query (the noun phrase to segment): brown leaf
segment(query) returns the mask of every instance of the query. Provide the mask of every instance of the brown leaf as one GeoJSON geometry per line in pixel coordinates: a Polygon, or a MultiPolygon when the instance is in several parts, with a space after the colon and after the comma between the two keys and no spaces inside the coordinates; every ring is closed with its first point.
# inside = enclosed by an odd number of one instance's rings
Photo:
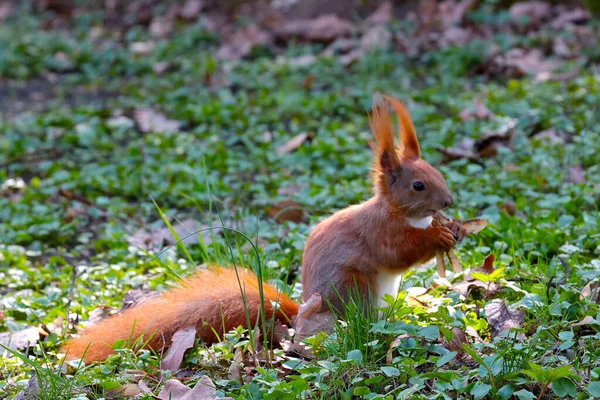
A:
{"type": "Polygon", "coordinates": [[[495,114],[488,109],[484,103],[479,100],[480,99],[475,98],[473,102],[473,107],[464,109],[459,115],[462,121],[472,120],[473,119],[491,119],[495,117],[495,114]]]}
{"type": "Polygon", "coordinates": [[[4,1],[0,2],[0,22],[4,21],[7,17],[11,16],[14,10],[14,6],[12,2],[10,0],[8,1],[4,1]]]}
{"type": "Polygon", "coordinates": [[[597,279],[595,279],[590,282],[584,286],[581,293],[582,297],[587,298],[594,302],[599,303],[599,301],[600,295],[599,297],[600,289],[600,281],[597,279]]]}
{"type": "Polygon", "coordinates": [[[278,64],[285,64],[297,67],[305,67],[314,64],[318,58],[312,54],[307,54],[299,56],[290,58],[284,57],[278,58],[277,61],[278,64]]]}
{"type": "Polygon", "coordinates": [[[32,372],[32,376],[27,383],[27,387],[16,395],[12,400],[37,400],[41,398],[40,395],[41,391],[38,380],[36,372],[32,372]]]}
{"type": "Polygon", "coordinates": [[[468,341],[464,332],[459,328],[456,327],[452,328],[453,338],[448,341],[444,340],[446,348],[451,351],[462,352],[464,344],[468,344],[468,341]]]}
{"type": "Polygon", "coordinates": [[[392,364],[393,360],[393,352],[395,348],[401,345],[403,340],[410,338],[411,337],[407,334],[402,334],[393,340],[388,350],[386,357],[386,364],[392,364]]]}
{"type": "Polygon", "coordinates": [[[567,180],[568,183],[577,184],[582,184],[586,182],[585,173],[585,171],[580,164],[569,168],[569,174],[567,180]]]}
{"type": "Polygon", "coordinates": [[[275,151],[276,154],[286,154],[294,151],[298,149],[309,137],[307,133],[303,132],[295,136],[285,143],[278,147],[275,151]]]}
{"type": "Polygon", "coordinates": [[[511,216],[515,216],[517,212],[516,204],[512,201],[508,201],[503,203],[498,206],[499,210],[502,211],[511,216]]]}
{"type": "Polygon", "coordinates": [[[329,311],[321,312],[322,306],[323,305],[321,297],[317,292],[311,295],[307,301],[300,304],[297,315],[292,318],[292,325],[295,329],[296,333],[294,338],[295,342],[302,341],[309,337],[321,332],[331,332],[334,319],[329,311]]]}
{"type": "Polygon", "coordinates": [[[243,351],[242,347],[238,347],[235,351],[233,359],[228,369],[228,379],[236,382],[243,383],[243,379],[241,371],[241,366],[243,366],[242,362],[243,360],[243,351]]]}
{"type": "MultiPolygon", "coordinates": [[[[140,229],[133,235],[127,238],[127,241],[130,245],[139,247],[146,250],[159,250],[166,246],[175,244],[175,240],[171,232],[167,226],[153,229],[149,232],[144,229],[140,229]]],[[[181,240],[186,236],[199,229],[208,228],[205,224],[199,225],[192,219],[185,219],[179,223],[173,224],[172,227],[181,240]]],[[[214,229],[205,231],[200,233],[205,244],[209,245],[212,241],[212,234],[217,235],[222,231],[219,227],[214,229]]],[[[193,235],[181,241],[184,244],[191,244],[198,243],[198,236],[193,235]]]]}
{"type": "Polygon", "coordinates": [[[493,157],[497,155],[497,150],[500,146],[505,147],[512,148],[512,141],[516,133],[516,125],[517,123],[516,119],[509,119],[497,130],[481,137],[475,141],[474,149],[480,158],[493,157]]]}
{"type": "Polygon", "coordinates": [[[517,76],[530,75],[534,76],[551,72],[557,69],[562,65],[562,61],[544,59],[540,49],[525,50],[517,48],[513,48],[507,52],[504,56],[498,56],[495,60],[496,64],[509,70],[515,71],[517,76]]]}
{"type": "Polygon", "coordinates": [[[162,75],[170,66],[171,65],[167,62],[157,62],[152,65],[152,71],[157,75],[162,75]]]}
{"type": "Polygon", "coordinates": [[[588,325],[594,323],[598,324],[597,323],[594,317],[587,315],[589,316],[585,316],[580,322],[574,323],[568,326],[571,328],[575,327],[580,326],[588,325]]]}
{"type": "Polygon", "coordinates": [[[364,56],[364,52],[360,49],[356,49],[346,54],[340,56],[339,58],[340,62],[343,66],[348,67],[355,63],[359,60],[364,56]]]}
{"type": "Polygon", "coordinates": [[[160,297],[160,293],[156,290],[138,289],[133,289],[126,292],[122,304],[121,311],[136,307],[145,302],[152,299],[160,297]]]}
{"type": "Polygon", "coordinates": [[[462,271],[462,265],[460,261],[456,255],[451,251],[449,251],[445,254],[448,256],[449,260],[452,270],[456,273],[458,273],[462,271]]]}
{"type": "Polygon", "coordinates": [[[146,133],[152,132],[153,133],[173,133],[178,131],[181,125],[180,122],[174,120],[170,120],[163,114],[151,108],[137,108],[134,112],[134,118],[141,132],[146,133]]]}
{"type": "Polygon", "coordinates": [[[391,18],[393,14],[393,4],[389,1],[385,1],[378,6],[378,7],[370,16],[365,19],[365,23],[369,25],[386,25],[391,22],[391,18]]]}
{"type": "Polygon", "coordinates": [[[369,29],[364,34],[361,39],[361,46],[362,50],[367,51],[378,49],[383,49],[388,47],[391,42],[392,37],[390,31],[384,26],[379,25],[375,25],[369,29]]]}
{"type": "Polygon", "coordinates": [[[564,29],[568,24],[587,21],[590,17],[589,12],[581,8],[576,8],[570,11],[561,12],[559,16],[554,19],[549,23],[551,27],[557,30],[564,29]]]}
{"type": "Polygon", "coordinates": [[[185,353],[189,348],[193,347],[196,335],[196,326],[188,326],[175,332],[172,338],[170,346],[166,354],[161,361],[161,370],[177,371],[179,369],[185,353]]]}
{"type": "Polygon", "coordinates": [[[554,127],[538,132],[532,136],[534,139],[540,141],[544,141],[550,144],[562,144],[566,142],[567,137],[565,133],[557,130],[554,127]]]}
{"type": "Polygon", "coordinates": [[[268,32],[261,29],[256,25],[250,25],[237,30],[226,36],[221,46],[217,51],[217,58],[224,60],[239,60],[249,55],[252,49],[260,45],[266,45],[272,42],[272,35],[268,32]]]}
{"type": "Polygon", "coordinates": [[[149,27],[149,31],[152,36],[156,38],[165,38],[170,34],[174,27],[173,20],[172,16],[166,15],[158,16],[153,19],[149,27]]]}
{"type": "Polygon", "coordinates": [[[573,56],[573,53],[569,47],[567,43],[562,37],[558,36],[554,38],[552,46],[552,51],[557,55],[565,58],[569,58],[573,56]]]}
{"type": "MultiPolygon", "coordinates": [[[[211,379],[207,376],[202,376],[200,380],[192,390],[175,379],[171,379],[166,382],[164,387],[156,398],[162,400],[215,400],[217,399],[215,386],[211,379]]],[[[231,397],[220,398],[218,399],[233,400],[231,397]]]]}
{"type": "Polygon", "coordinates": [[[444,156],[444,162],[448,162],[461,159],[467,159],[472,162],[477,163],[481,162],[478,155],[471,150],[466,150],[455,148],[446,148],[439,146],[435,149],[444,156]]]}
{"type": "Polygon", "coordinates": [[[527,19],[527,26],[538,26],[541,22],[550,18],[552,13],[552,8],[547,2],[541,1],[526,1],[524,2],[517,2],[510,7],[509,12],[513,23],[520,24],[524,22],[524,19],[527,19]]]}
{"type": "Polygon", "coordinates": [[[297,37],[304,40],[314,42],[322,42],[329,43],[340,37],[348,35],[353,29],[352,23],[346,20],[340,18],[334,14],[319,15],[316,19],[302,20],[297,20],[289,21],[280,29],[275,33],[279,38],[286,40],[292,37],[297,37]]]}
{"type": "Polygon", "coordinates": [[[290,221],[296,223],[300,223],[306,220],[306,216],[303,208],[301,204],[291,200],[284,200],[274,204],[267,209],[267,215],[275,220],[275,221],[280,223],[286,221],[290,221]]]}
{"type": "Polygon", "coordinates": [[[129,49],[131,52],[137,55],[147,55],[154,49],[155,43],[151,41],[147,41],[149,42],[134,42],[130,44],[129,49]]]}
{"type": "Polygon", "coordinates": [[[186,0],[182,6],[179,11],[178,16],[183,19],[190,21],[194,20],[199,16],[203,6],[203,0],[186,0]]]}
{"type": "Polygon", "coordinates": [[[88,326],[90,326],[96,324],[106,318],[112,314],[113,309],[112,307],[104,306],[100,306],[102,305],[98,306],[88,314],[88,326]]]}
{"type": "Polygon", "coordinates": [[[500,289],[500,285],[496,282],[485,283],[481,281],[477,280],[464,280],[464,281],[452,286],[450,289],[454,290],[460,293],[462,296],[467,297],[469,292],[473,289],[482,289],[484,297],[489,297],[496,293],[500,289]]]}
{"type": "Polygon", "coordinates": [[[165,382],[164,387],[158,395],[158,399],[163,400],[180,400],[184,398],[191,389],[183,384],[178,380],[174,379],[170,379],[165,382]]]}
{"type": "Polygon", "coordinates": [[[495,299],[485,306],[484,309],[488,322],[492,329],[492,336],[495,337],[499,335],[502,331],[513,329],[521,329],[524,318],[524,310],[513,310],[508,307],[505,300],[495,299]]]}
{"type": "Polygon", "coordinates": [[[138,385],[133,383],[126,384],[120,385],[112,389],[106,391],[107,398],[115,399],[124,398],[135,397],[142,393],[142,391],[138,385]]]}
{"type": "Polygon", "coordinates": [[[446,266],[444,258],[446,254],[442,251],[438,251],[436,254],[436,267],[438,274],[441,278],[445,278],[446,276],[446,266]]]}
{"type": "Polygon", "coordinates": [[[13,350],[25,349],[31,347],[35,344],[40,340],[40,329],[36,327],[31,327],[18,331],[0,332],[0,344],[13,350]]]}

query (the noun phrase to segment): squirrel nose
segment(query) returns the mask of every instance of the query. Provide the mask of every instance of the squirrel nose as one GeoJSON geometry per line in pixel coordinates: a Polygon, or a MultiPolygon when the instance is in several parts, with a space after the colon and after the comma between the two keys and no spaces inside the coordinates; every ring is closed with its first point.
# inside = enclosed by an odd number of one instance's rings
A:
{"type": "Polygon", "coordinates": [[[444,208],[446,208],[452,206],[454,203],[454,201],[452,197],[450,196],[448,197],[447,197],[444,204],[444,208]]]}

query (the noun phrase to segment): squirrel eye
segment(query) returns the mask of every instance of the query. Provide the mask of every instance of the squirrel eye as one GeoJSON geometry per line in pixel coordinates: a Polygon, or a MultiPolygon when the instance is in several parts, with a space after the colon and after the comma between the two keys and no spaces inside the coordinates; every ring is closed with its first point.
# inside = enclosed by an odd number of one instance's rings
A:
{"type": "Polygon", "coordinates": [[[418,181],[417,181],[413,183],[413,189],[417,191],[423,191],[425,188],[424,184],[422,182],[418,181]]]}

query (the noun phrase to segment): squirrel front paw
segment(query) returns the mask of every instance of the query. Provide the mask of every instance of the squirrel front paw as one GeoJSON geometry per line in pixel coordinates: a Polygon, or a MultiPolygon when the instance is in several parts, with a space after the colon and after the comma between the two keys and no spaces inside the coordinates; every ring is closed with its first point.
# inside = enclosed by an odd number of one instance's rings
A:
{"type": "Polygon", "coordinates": [[[440,227],[435,227],[437,231],[438,235],[437,240],[438,238],[438,246],[443,250],[449,250],[453,248],[456,240],[455,235],[451,229],[446,226],[438,226],[440,227]]]}
{"type": "Polygon", "coordinates": [[[451,230],[454,236],[455,240],[459,243],[466,237],[468,233],[466,228],[460,224],[452,221],[449,221],[445,226],[451,230]]]}

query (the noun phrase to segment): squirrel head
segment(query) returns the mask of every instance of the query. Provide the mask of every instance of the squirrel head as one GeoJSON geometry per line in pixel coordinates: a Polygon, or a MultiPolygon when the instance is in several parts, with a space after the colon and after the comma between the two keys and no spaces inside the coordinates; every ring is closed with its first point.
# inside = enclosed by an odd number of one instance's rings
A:
{"type": "Polygon", "coordinates": [[[410,116],[400,101],[384,95],[382,101],[374,102],[372,112],[370,116],[370,126],[376,141],[372,146],[375,154],[373,173],[373,177],[376,193],[388,201],[390,205],[402,215],[409,218],[422,218],[433,216],[436,212],[453,204],[453,200],[446,183],[440,172],[420,157],[420,150],[418,140],[410,116]],[[390,105],[398,118],[398,133],[400,137],[400,145],[397,149],[394,145],[394,130],[390,120],[388,109],[390,105]]]}

